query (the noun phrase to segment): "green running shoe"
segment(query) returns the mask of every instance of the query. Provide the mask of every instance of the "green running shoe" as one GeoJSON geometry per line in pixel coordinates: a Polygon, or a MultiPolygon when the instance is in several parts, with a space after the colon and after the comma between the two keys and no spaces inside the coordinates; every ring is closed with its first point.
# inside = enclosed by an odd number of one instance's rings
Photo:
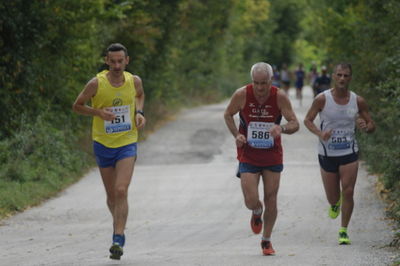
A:
{"type": "Polygon", "coordinates": [[[116,260],[120,260],[120,259],[123,254],[123,246],[125,242],[125,236],[123,235],[118,235],[114,234],[113,237],[113,243],[109,250],[110,252],[110,259],[116,260]]]}
{"type": "Polygon", "coordinates": [[[341,229],[340,231],[339,229],[339,239],[338,241],[340,245],[350,245],[351,243],[351,242],[347,233],[345,230],[341,229]]]}
{"type": "Polygon", "coordinates": [[[123,254],[123,248],[118,244],[113,244],[110,249],[110,259],[116,260],[120,260],[120,259],[123,254]]]}
{"type": "Polygon", "coordinates": [[[340,199],[339,200],[336,204],[329,207],[329,217],[333,219],[337,218],[340,213],[340,209],[342,200],[342,195],[340,195],[340,199]]]}

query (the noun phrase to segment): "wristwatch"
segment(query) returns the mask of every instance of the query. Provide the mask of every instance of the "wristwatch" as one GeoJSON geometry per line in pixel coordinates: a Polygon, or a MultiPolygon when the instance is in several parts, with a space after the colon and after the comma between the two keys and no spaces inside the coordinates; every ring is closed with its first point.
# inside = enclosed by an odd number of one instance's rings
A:
{"type": "Polygon", "coordinates": [[[136,114],[141,114],[144,118],[144,111],[142,110],[136,110],[136,114]]]}

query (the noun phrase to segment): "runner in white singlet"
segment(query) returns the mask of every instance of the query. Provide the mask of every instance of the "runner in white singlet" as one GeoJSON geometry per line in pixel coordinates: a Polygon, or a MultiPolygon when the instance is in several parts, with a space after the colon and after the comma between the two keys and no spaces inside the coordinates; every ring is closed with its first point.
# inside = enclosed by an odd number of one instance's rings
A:
{"type": "Polygon", "coordinates": [[[352,72],[351,65],[347,63],[341,63],[336,66],[332,77],[335,83],[333,88],[317,95],[305,118],[304,123],[307,128],[313,133],[319,137],[318,154],[322,178],[327,198],[330,205],[329,210],[329,216],[334,219],[342,210],[341,221],[341,227],[339,231],[339,244],[351,244],[347,231],[354,205],[353,194],[357,177],[358,165],[358,146],[355,137],[356,120],[358,128],[367,133],[372,133],[375,129],[375,124],[370,116],[366,102],[363,98],[350,91],[348,87],[352,76],[352,72]],[[314,123],[314,120],[319,113],[320,117],[320,125],[319,129],[314,123]]]}

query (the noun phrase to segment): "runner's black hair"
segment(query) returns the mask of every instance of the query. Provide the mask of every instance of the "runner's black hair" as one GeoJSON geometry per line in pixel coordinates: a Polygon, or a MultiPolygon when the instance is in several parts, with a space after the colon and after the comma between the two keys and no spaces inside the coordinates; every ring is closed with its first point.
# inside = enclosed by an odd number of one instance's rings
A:
{"type": "Polygon", "coordinates": [[[126,47],[123,45],[119,43],[112,43],[107,49],[106,51],[108,55],[108,52],[123,51],[124,51],[126,57],[127,55],[128,57],[128,52],[126,47]]]}

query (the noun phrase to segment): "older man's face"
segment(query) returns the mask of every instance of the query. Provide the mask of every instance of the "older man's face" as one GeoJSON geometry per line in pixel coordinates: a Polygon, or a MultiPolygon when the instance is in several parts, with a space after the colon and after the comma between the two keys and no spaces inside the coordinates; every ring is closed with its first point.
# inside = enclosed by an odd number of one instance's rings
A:
{"type": "Polygon", "coordinates": [[[262,94],[267,93],[271,86],[271,78],[267,73],[259,71],[257,71],[253,73],[252,81],[254,90],[257,94],[262,94]]]}

